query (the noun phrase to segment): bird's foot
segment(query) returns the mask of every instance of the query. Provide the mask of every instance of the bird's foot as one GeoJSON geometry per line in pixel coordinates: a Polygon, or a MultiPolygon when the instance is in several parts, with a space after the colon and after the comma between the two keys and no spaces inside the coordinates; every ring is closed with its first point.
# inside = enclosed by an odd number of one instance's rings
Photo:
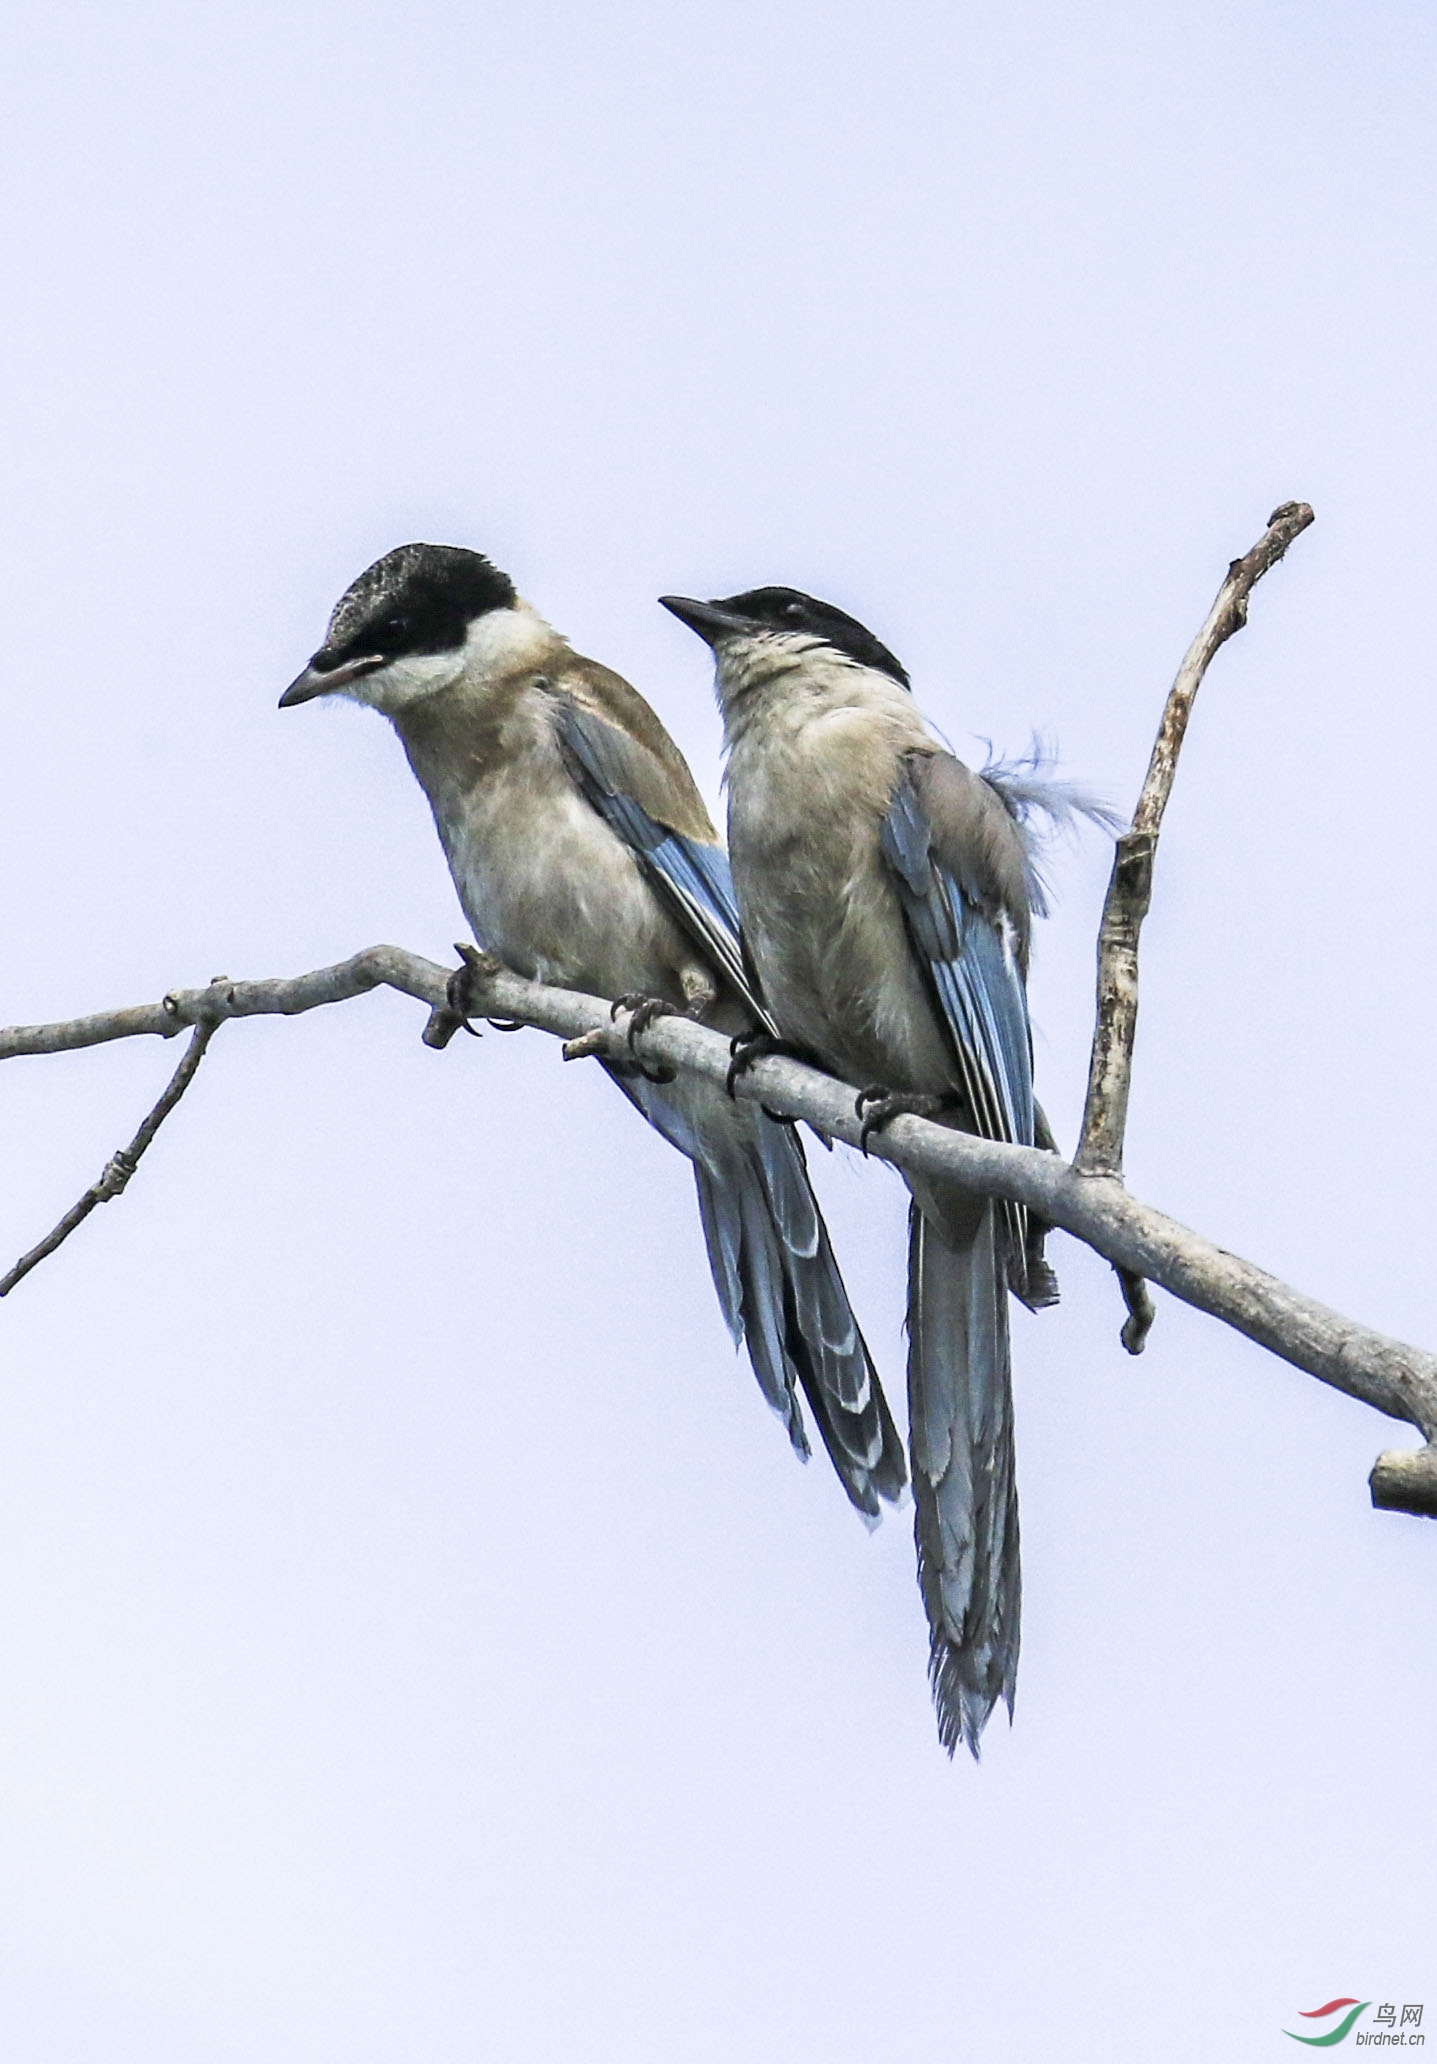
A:
{"type": "Polygon", "coordinates": [[[860,1121],[859,1149],[867,1155],[869,1139],[874,1132],[881,1131],[898,1115],[911,1115],[936,1119],[957,1109],[958,1099],[952,1094],[929,1095],[893,1092],[883,1085],[872,1085],[857,1093],[854,1112],[860,1121]]]}
{"type": "MultiPolygon", "coordinates": [[[[611,1018],[616,1018],[622,1010],[630,1014],[625,1037],[631,1052],[635,1050],[636,1042],[660,1017],[684,1015],[677,1007],[664,998],[639,992],[628,992],[615,999],[611,1006],[611,1018]]],[[[675,1070],[647,1065],[636,1056],[636,1065],[644,1078],[657,1084],[664,1084],[675,1080],[675,1070]]]]}
{"type": "Polygon", "coordinates": [[[730,1040],[731,1059],[726,1078],[726,1091],[730,1098],[735,1097],[735,1084],[739,1077],[749,1071],[758,1060],[774,1056],[779,1056],[797,1060],[809,1065],[817,1065],[812,1053],[765,1030],[761,1030],[750,1035],[740,1035],[730,1040]]]}
{"type": "Polygon", "coordinates": [[[625,992],[611,1003],[611,1019],[616,1019],[621,1010],[630,1013],[630,1021],[626,1033],[627,1044],[632,1048],[639,1037],[658,1019],[665,1016],[681,1014],[673,1004],[661,997],[641,992],[625,992]]]}
{"type": "MultiPolygon", "coordinates": [[[[434,1008],[423,1036],[426,1045],[442,1050],[460,1029],[480,1037],[471,1019],[481,1013],[483,991],[490,978],[503,965],[493,956],[485,953],[472,944],[466,942],[455,944],[462,964],[447,979],[445,1005],[434,1008]]],[[[517,1026],[490,1020],[499,1029],[522,1029],[517,1026]]]]}

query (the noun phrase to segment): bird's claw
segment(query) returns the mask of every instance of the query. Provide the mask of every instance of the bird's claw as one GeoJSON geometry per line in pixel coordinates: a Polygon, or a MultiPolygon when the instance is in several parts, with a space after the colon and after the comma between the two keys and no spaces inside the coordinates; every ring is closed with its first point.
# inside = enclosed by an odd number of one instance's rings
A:
{"type": "MultiPolygon", "coordinates": [[[[625,1037],[628,1046],[633,1052],[638,1039],[660,1018],[671,1015],[682,1015],[675,1006],[662,997],[631,991],[616,998],[611,1005],[611,1019],[616,1019],[621,1011],[627,1011],[630,1015],[625,1037]]],[[[675,1070],[647,1065],[636,1056],[636,1065],[645,1079],[657,1084],[665,1084],[675,1080],[675,1070]]]]}
{"type": "Polygon", "coordinates": [[[813,1066],[813,1055],[765,1030],[760,1030],[751,1034],[734,1036],[730,1041],[731,1059],[725,1082],[726,1091],[731,1099],[735,1097],[735,1084],[739,1077],[749,1071],[758,1060],[781,1055],[813,1066]]]}
{"type": "Polygon", "coordinates": [[[474,1036],[480,1036],[470,1019],[478,1012],[481,998],[481,962],[476,949],[459,945],[455,948],[461,957],[461,965],[451,973],[446,984],[446,1004],[449,1011],[457,1020],[459,1027],[474,1036]]]}
{"type": "Polygon", "coordinates": [[[736,1097],[735,1085],[739,1076],[749,1071],[756,1061],[772,1052],[774,1042],[771,1034],[762,1031],[749,1035],[737,1035],[730,1040],[730,1061],[725,1080],[726,1093],[731,1100],[736,1097]]]}
{"type": "MultiPolygon", "coordinates": [[[[501,969],[501,963],[472,944],[466,942],[455,945],[462,964],[447,979],[444,1004],[433,1009],[423,1035],[424,1044],[441,1051],[461,1028],[476,1038],[481,1036],[471,1021],[473,1016],[481,1013],[484,987],[491,976],[501,969]]],[[[523,1028],[489,1019],[497,1029],[514,1030],[523,1028]]]]}
{"type": "Polygon", "coordinates": [[[859,1091],[855,1099],[855,1114],[860,1121],[859,1148],[866,1156],[870,1135],[882,1130],[898,1115],[910,1115],[933,1118],[953,1108],[954,1098],[940,1095],[906,1094],[892,1091],[880,1083],[859,1091]]]}
{"type": "Polygon", "coordinates": [[[631,1013],[626,1033],[627,1042],[632,1049],[637,1039],[658,1019],[664,1016],[678,1014],[676,1007],[662,997],[631,991],[615,999],[611,1006],[611,1019],[616,1018],[621,1010],[631,1013]]]}

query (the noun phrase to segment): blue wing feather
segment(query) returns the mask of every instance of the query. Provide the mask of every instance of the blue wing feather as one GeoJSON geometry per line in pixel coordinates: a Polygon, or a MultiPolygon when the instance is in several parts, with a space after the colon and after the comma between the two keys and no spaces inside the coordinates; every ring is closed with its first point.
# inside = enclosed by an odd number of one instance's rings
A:
{"type": "Polygon", "coordinates": [[[691,839],[656,820],[624,790],[617,746],[610,727],[569,700],[561,704],[558,721],[560,739],[585,798],[648,871],[687,933],[772,1030],[771,1021],[759,998],[743,952],[737,906],[727,854],[720,845],[691,839]]]}
{"type": "MultiPolygon", "coordinates": [[[[931,824],[909,766],[905,767],[881,830],[882,851],[896,875],[910,941],[920,957],[947,1030],[976,1132],[987,1138],[1032,1146],[1035,1122],[1030,1033],[1023,979],[1001,922],[979,898],[974,881],[964,882],[937,858],[931,824]]],[[[1026,1211],[1006,1199],[999,1205],[1012,1266],[1022,1270],[1027,1236],[1026,1211]]]]}
{"type": "MultiPolygon", "coordinates": [[[[619,1085],[656,1128],[693,1162],[712,1274],[730,1329],[745,1340],[761,1389],[782,1418],[797,1452],[809,1452],[798,1398],[801,1390],[848,1496],[868,1520],[877,1520],[880,1498],[897,1499],[906,1480],[902,1447],[835,1262],[794,1129],[772,1125],[754,1106],[733,1102],[714,1086],[691,1079],[664,1083],[606,1062],[619,1085]]],[[[773,1030],[745,961],[728,858],[718,843],[680,833],[638,802],[636,788],[654,808],[663,809],[665,770],[643,744],[573,697],[555,696],[557,735],[579,792],[631,853],[706,962],[728,981],[767,1028],[773,1030]]]]}
{"type": "Polygon", "coordinates": [[[1023,982],[1000,924],[936,857],[933,848],[932,830],[909,769],[904,769],[882,827],[881,846],[897,877],[910,939],[922,959],[941,1010],[970,1096],[975,1122],[983,1136],[1032,1145],[1034,1128],[1030,1034],[1023,982]]]}

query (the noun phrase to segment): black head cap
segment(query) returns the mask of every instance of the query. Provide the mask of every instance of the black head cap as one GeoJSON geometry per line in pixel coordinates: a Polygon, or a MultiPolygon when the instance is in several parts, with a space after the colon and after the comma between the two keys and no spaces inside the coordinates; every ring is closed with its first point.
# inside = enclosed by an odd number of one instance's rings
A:
{"type": "Polygon", "coordinates": [[[910,686],[908,675],[897,659],[865,626],[835,606],[793,588],[770,585],[702,604],[677,596],[661,597],[663,604],[712,644],[745,632],[802,633],[821,640],[865,666],[884,673],[905,688],[910,686]]]}
{"type": "Polygon", "coordinates": [[[469,623],[492,610],[512,606],[517,596],[512,581],[481,554],[460,547],[413,543],[396,548],[369,567],[348,589],[332,613],[324,645],[311,664],[322,673],[359,657],[380,656],[387,660],[405,655],[454,651],[463,644],[469,623]]]}

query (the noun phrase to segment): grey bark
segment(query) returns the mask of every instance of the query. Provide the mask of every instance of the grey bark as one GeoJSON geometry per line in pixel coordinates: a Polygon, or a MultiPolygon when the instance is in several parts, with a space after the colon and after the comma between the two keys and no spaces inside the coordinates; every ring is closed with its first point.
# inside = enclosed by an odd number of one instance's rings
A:
{"type": "MultiPolygon", "coordinates": [[[[1052,1153],[982,1139],[903,1114],[867,1144],[872,1155],[919,1174],[951,1179],[985,1195],[1014,1198],[1111,1261],[1226,1323],[1306,1373],[1437,1440],[1437,1357],[1348,1319],[1133,1197],[1116,1176],[1084,1175],[1052,1153]]],[[[0,1030],[0,1059],[60,1052],[131,1036],[172,1036],[185,1027],[265,1014],[294,1015],[387,986],[430,1006],[429,1043],[456,1023],[447,1005],[448,969],[396,947],[378,946],[331,967],[289,979],[213,983],[204,988],[171,992],[162,1002],[53,1024],[0,1030]]],[[[590,1054],[628,1058],[628,1015],[601,999],[531,983],[471,948],[468,959],[481,980],[485,1016],[546,1031],[590,1054]]],[[[736,1093],[855,1147],[860,1142],[854,1088],[783,1056],[759,1060],[736,1080],[736,1093]]],[[[728,1077],[731,1050],[724,1037],[677,1015],[659,1019],[637,1037],[635,1051],[649,1064],[686,1069],[722,1084],[728,1077]]],[[[1389,1508],[1437,1516],[1437,1449],[1384,1454],[1373,1471],[1373,1500],[1389,1508]]]]}

